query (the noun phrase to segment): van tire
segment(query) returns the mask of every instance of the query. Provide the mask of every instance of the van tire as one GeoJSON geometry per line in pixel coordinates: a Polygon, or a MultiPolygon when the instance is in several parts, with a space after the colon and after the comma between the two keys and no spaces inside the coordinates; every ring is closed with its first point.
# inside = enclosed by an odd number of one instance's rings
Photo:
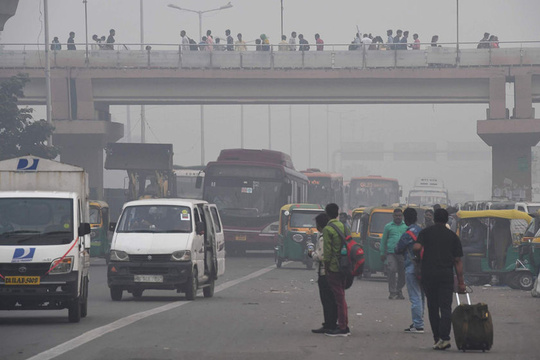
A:
{"type": "Polygon", "coordinates": [[[208,285],[203,288],[203,294],[205,298],[209,298],[213,297],[214,293],[215,284],[215,280],[213,275],[213,273],[208,282],[208,285]]]}
{"type": "Polygon", "coordinates": [[[82,305],[80,299],[81,298],[75,298],[71,303],[68,308],[68,316],[69,322],[73,323],[77,323],[80,322],[81,316],[81,309],[82,305]]]}
{"type": "Polygon", "coordinates": [[[198,284],[198,273],[196,268],[194,268],[191,273],[186,284],[186,288],[185,295],[187,300],[195,300],[196,294],[197,294],[198,284]]]}
{"type": "Polygon", "coordinates": [[[88,308],[88,285],[89,281],[88,277],[85,277],[83,281],[83,294],[81,302],[81,317],[84,318],[87,316],[88,308]]]}
{"type": "Polygon", "coordinates": [[[122,300],[122,296],[123,290],[117,287],[111,287],[110,290],[110,295],[112,300],[115,301],[120,301],[122,300]]]}

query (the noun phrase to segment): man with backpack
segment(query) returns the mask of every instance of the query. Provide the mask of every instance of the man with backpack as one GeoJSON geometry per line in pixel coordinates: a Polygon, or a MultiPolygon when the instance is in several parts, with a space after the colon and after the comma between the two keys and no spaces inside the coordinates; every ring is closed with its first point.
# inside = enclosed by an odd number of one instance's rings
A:
{"type": "Polygon", "coordinates": [[[346,232],[345,227],[338,219],[339,213],[339,209],[338,205],[334,203],[330,203],[325,207],[325,211],[330,220],[323,230],[323,260],[328,283],[334,295],[337,306],[338,316],[338,328],[326,331],[325,335],[334,337],[337,336],[350,336],[350,331],[348,324],[348,315],[347,304],[345,299],[346,275],[340,272],[338,259],[342,251],[343,241],[340,235],[346,232]]]}
{"type": "Polygon", "coordinates": [[[415,209],[408,207],[403,211],[404,221],[407,226],[407,230],[400,238],[395,250],[395,254],[403,254],[405,261],[405,274],[407,290],[411,304],[412,324],[403,331],[409,333],[424,333],[424,319],[423,321],[425,299],[418,274],[415,268],[420,266],[419,262],[416,258],[413,252],[413,247],[422,228],[417,223],[417,213],[415,209]]]}

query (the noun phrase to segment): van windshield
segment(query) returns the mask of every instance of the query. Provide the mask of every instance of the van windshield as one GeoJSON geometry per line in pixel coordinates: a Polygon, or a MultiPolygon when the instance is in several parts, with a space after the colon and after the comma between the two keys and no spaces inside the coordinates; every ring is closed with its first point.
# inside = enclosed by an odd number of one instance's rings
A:
{"type": "Polygon", "coordinates": [[[48,245],[69,244],[74,240],[73,217],[73,203],[71,199],[48,198],[0,198],[0,245],[48,245]]]}
{"type": "Polygon", "coordinates": [[[161,205],[145,205],[143,206],[134,206],[126,207],[123,212],[118,225],[117,232],[121,233],[138,232],[167,233],[188,233],[192,232],[192,216],[190,207],[181,206],[161,205]]]}

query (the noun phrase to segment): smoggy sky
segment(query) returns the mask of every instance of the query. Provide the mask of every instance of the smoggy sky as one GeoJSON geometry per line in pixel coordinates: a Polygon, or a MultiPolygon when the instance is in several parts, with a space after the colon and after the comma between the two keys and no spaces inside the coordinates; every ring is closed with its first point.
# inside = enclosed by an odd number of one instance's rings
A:
{"type": "MultiPolygon", "coordinates": [[[[416,176],[429,175],[444,178],[450,191],[468,191],[478,199],[490,197],[491,161],[450,162],[445,160],[433,162],[406,161],[394,162],[389,155],[385,162],[333,163],[332,154],[340,149],[340,138],[346,142],[372,141],[385,143],[385,151],[392,151],[394,142],[437,142],[437,148],[445,149],[448,142],[466,141],[489,151],[476,134],[476,120],[486,119],[486,105],[333,105],[329,107],[328,118],[331,124],[331,134],[326,134],[327,107],[322,105],[311,105],[312,140],[311,159],[306,148],[308,105],[292,106],[293,122],[293,161],[298,169],[313,167],[342,171],[346,176],[376,174],[399,178],[406,191],[416,176]],[[330,139],[330,158],[327,152],[327,139],[330,139]]],[[[384,36],[387,29],[400,29],[419,34],[421,41],[428,41],[437,33],[440,43],[456,42],[456,0],[427,0],[364,2],[348,0],[284,0],[284,32],[288,36],[293,30],[304,35],[311,43],[316,32],[328,44],[348,44],[358,30],[384,36]]],[[[540,0],[461,0],[459,4],[459,43],[477,42],[486,31],[498,36],[502,47],[515,47],[523,44],[504,44],[505,41],[540,41],[540,0]]],[[[175,164],[187,165],[200,163],[200,127],[198,106],[146,106],[147,142],[174,143],[175,164]]],[[[210,28],[215,36],[223,36],[226,28],[234,33],[242,32],[246,40],[253,40],[264,32],[276,44],[280,36],[280,0],[232,0],[233,8],[203,15],[203,32],[210,28]]],[[[178,44],[180,30],[185,29],[190,37],[198,38],[198,15],[169,8],[168,3],[195,10],[214,9],[226,4],[229,0],[144,0],[144,38],[146,44],[178,44]]],[[[140,41],[140,0],[87,0],[88,35],[107,35],[110,28],[116,29],[116,42],[130,44],[128,48],[137,49],[140,41]]],[[[215,160],[221,148],[240,147],[239,123],[240,106],[205,106],[206,161],[215,160]]],[[[16,15],[6,22],[1,43],[44,43],[42,0],[20,0],[16,15]]],[[[83,0],[49,0],[50,37],[57,36],[64,43],[70,31],[76,31],[76,42],[85,43],[85,14],[83,0]]],[[[250,148],[268,147],[268,105],[251,105],[245,107],[245,147],[250,148]]],[[[271,106],[272,120],[272,148],[289,153],[289,106],[271,106]]],[[[111,106],[112,120],[126,124],[124,141],[140,141],[139,107],[130,106],[131,120],[127,125],[127,106],[111,106]]],[[[105,186],[122,188],[122,180],[108,176],[105,186]]],[[[507,107],[512,108],[512,94],[507,94],[507,107]]],[[[36,106],[38,116],[44,112],[36,106]]]]}

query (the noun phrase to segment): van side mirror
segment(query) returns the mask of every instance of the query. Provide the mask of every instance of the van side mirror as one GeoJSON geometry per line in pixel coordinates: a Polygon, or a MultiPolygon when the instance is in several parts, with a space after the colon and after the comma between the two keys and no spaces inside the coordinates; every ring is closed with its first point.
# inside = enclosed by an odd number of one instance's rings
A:
{"type": "Polygon", "coordinates": [[[203,177],[201,176],[197,176],[196,181],[196,188],[199,189],[203,186],[202,185],[203,177]]]}
{"type": "Polygon", "coordinates": [[[89,223],[81,223],[79,226],[78,230],[78,234],[79,236],[83,236],[91,233],[91,228],[89,223]]]}
{"type": "Polygon", "coordinates": [[[112,232],[114,232],[116,227],[116,224],[118,223],[114,222],[110,222],[109,225],[108,230],[112,232]]]}
{"type": "Polygon", "coordinates": [[[204,230],[205,227],[203,222],[197,222],[196,225],[196,231],[197,235],[204,235],[205,231],[204,230]]]}

